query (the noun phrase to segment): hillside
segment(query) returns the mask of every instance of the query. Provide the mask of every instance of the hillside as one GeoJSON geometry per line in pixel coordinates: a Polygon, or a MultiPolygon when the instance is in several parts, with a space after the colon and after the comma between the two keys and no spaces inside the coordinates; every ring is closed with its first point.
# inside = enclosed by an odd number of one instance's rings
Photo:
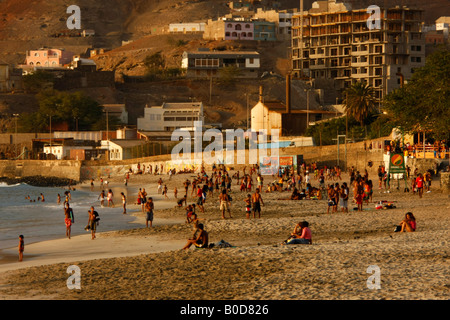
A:
{"type": "MultiPolygon", "coordinates": [[[[67,29],[66,20],[71,15],[66,13],[67,7],[75,3],[69,0],[0,0],[0,60],[13,64],[24,63],[26,51],[44,46],[51,47],[63,47],[80,55],[90,47],[112,49],[105,54],[95,57],[99,70],[115,70],[119,79],[122,75],[141,76],[146,73],[142,63],[146,56],[156,52],[162,53],[169,67],[179,67],[183,51],[196,49],[201,47],[239,49],[260,51],[262,60],[261,71],[271,71],[283,76],[289,68],[289,41],[259,44],[255,42],[205,41],[198,35],[169,35],[164,33],[170,23],[183,22],[205,21],[210,18],[214,19],[230,12],[226,4],[229,0],[102,0],[98,1],[86,0],[78,0],[76,4],[81,7],[81,19],[82,29],[95,29],[96,35],[90,38],[74,37],[53,37],[53,35],[67,29]],[[122,46],[122,41],[131,41],[129,44],[122,46]]],[[[179,81],[168,83],[123,84],[116,89],[107,88],[85,91],[100,102],[109,103],[127,103],[133,123],[142,114],[145,104],[158,104],[165,100],[180,100],[196,99],[208,105],[207,112],[210,121],[222,122],[226,125],[233,126],[242,122],[246,112],[246,92],[258,93],[259,81],[250,81],[248,85],[239,85],[232,89],[216,85],[209,105],[209,84],[199,82],[179,81]]],[[[405,5],[414,8],[425,9],[425,23],[431,23],[440,16],[450,15],[450,0],[429,0],[425,3],[421,0],[349,0],[355,8],[364,8],[373,4],[385,6],[405,5]]],[[[16,93],[16,99],[10,95],[0,95],[1,112],[5,114],[36,109],[36,102],[22,97],[16,93]]],[[[285,83],[275,77],[262,83],[274,88],[274,98],[284,101],[285,83]]],[[[281,0],[281,9],[298,8],[300,0],[281,0]]],[[[296,99],[292,99],[298,107],[305,108],[305,95],[301,89],[296,99]]],[[[304,0],[305,10],[309,9],[314,0],[304,0]]],[[[257,94],[250,99],[251,103],[256,102],[257,94]]]]}
{"type": "MultiPolygon", "coordinates": [[[[0,59],[12,63],[19,63],[23,62],[26,50],[42,46],[63,46],[80,53],[92,46],[97,47],[114,48],[120,46],[123,40],[135,40],[151,34],[158,34],[167,29],[168,25],[175,22],[205,21],[209,18],[216,18],[230,12],[226,4],[228,0],[191,0],[187,1],[175,0],[110,0],[106,1],[78,0],[77,4],[81,9],[81,19],[82,29],[94,29],[96,33],[95,38],[55,38],[51,35],[67,29],[66,20],[71,15],[66,13],[67,7],[73,4],[71,0],[0,0],[0,59]]],[[[421,0],[349,0],[355,7],[364,8],[372,4],[383,6],[403,5],[425,9],[425,17],[426,23],[431,23],[437,18],[444,15],[450,15],[450,2],[446,0],[430,0],[425,3],[421,0]]],[[[283,9],[299,7],[300,0],[285,0],[280,2],[283,9]]],[[[313,0],[304,0],[305,9],[310,8],[313,0]]]]}

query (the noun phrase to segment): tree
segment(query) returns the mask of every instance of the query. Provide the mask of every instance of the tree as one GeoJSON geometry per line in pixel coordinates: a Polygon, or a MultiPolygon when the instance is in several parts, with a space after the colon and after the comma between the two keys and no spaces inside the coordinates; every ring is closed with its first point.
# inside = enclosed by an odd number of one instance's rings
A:
{"type": "Polygon", "coordinates": [[[240,76],[241,72],[239,68],[235,65],[230,65],[224,67],[219,70],[219,80],[225,85],[227,85],[234,84],[236,79],[240,76]]]}
{"type": "Polygon", "coordinates": [[[164,57],[161,54],[161,52],[158,52],[148,56],[147,55],[143,62],[145,67],[146,67],[148,72],[152,72],[159,71],[165,69],[166,65],[164,57]]]}
{"type": "Polygon", "coordinates": [[[67,122],[72,130],[76,129],[78,122],[78,128],[82,130],[91,130],[93,125],[102,118],[102,110],[100,106],[96,101],[80,92],[71,93],[65,92],[60,92],[53,90],[43,91],[37,95],[39,103],[39,110],[36,112],[22,115],[20,120],[22,131],[29,132],[46,132],[49,128],[49,118],[52,117],[52,123],[67,122]]]}
{"type": "Polygon", "coordinates": [[[24,75],[22,79],[23,79],[23,85],[26,92],[38,92],[49,88],[53,88],[54,78],[53,74],[49,72],[41,70],[37,70],[37,71],[31,74],[24,75]]]}
{"type": "Polygon", "coordinates": [[[449,124],[450,122],[450,51],[444,47],[428,56],[424,67],[416,69],[411,79],[405,84],[403,88],[396,89],[387,95],[384,104],[386,110],[390,119],[391,123],[406,133],[413,133],[427,131],[437,139],[448,139],[450,134],[449,124]]]}
{"type": "Polygon", "coordinates": [[[355,82],[352,86],[345,90],[345,96],[344,105],[347,115],[353,117],[360,123],[362,128],[364,126],[364,122],[367,117],[376,110],[376,102],[373,87],[367,84],[360,82],[355,82]]]}

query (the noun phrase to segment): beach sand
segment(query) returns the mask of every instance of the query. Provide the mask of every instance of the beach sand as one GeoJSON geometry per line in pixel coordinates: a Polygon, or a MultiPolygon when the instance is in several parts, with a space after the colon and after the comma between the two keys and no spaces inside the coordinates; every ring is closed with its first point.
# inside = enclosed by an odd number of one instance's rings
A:
{"type": "MultiPolygon", "coordinates": [[[[154,228],[146,229],[144,215],[132,199],[128,199],[128,214],[136,216],[135,228],[103,233],[100,225],[96,240],[90,240],[90,234],[26,245],[23,262],[17,262],[17,248],[4,250],[4,259],[0,263],[0,299],[87,300],[91,299],[206,300],[366,300],[415,300],[426,299],[445,300],[449,298],[449,246],[450,206],[449,195],[439,192],[437,178],[433,183],[431,193],[425,193],[422,199],[415,195],[394,188],[390,194],[378,189],[376,177],[371,177],[375,183],[372,203],[362,212],[352,211],[354,205],[349,203],[349,213],[326,214],[327,200],[277,200],[290,197],[290,192],[261,193],[264,201],[261,219],[246,219],[243,200],[247,193],[241,193],[233,180],[232,219],[222,219],[219,210],[217,193],[207,199],[205,213],[197,212],[210,236],[210,244],[223,240],[233,246],[226,248],[180,250],[194,231],[192,226],[184,223],[185,209],[174,208],[173,187],[177,185],[179,198],[183,193],[182,182],[187,178],[191,179],[196,174],[178,174],[169,181],[169,176],[132,175],[128,187],[136,191],[142,186],[155,200],[154,228]],[[309,222],[313,237],[313,245],[280,245],[302,219],[309,222]],[[418,230],[413,233],[394,233],[394,226],[400,222],[408,211],[413,212],[417,220],[418,230]],[[67,269],[72,264],[81,269],[81,289],[68,289],[66,282],[69,277],[67,269]],[[369,289],[367,283],[374,265],[380,269],[380,289],[369,289]],[[160,176],[167,185],[170,199],[164,200],[157,194],[156,183],[160,176]],[[375,202],[381,200],[395,201],[395,209],[375,210],[375,202]]],[[[124,177],[111,177],[109,187],[122,187],[124,177]]],[[[269,176],[265,176],[265,185],[274,179],[269,176]]],[[[195,203],[196,198],[188,197],[188,203],[195,203]]],[[[344,174],[344,181],[348,181],[348,176],[344,174]]],[[[319,185],[314,179],[312,185],[319,185]]],[[[116,205],[121,202],[117,196],[116,205]]]]}

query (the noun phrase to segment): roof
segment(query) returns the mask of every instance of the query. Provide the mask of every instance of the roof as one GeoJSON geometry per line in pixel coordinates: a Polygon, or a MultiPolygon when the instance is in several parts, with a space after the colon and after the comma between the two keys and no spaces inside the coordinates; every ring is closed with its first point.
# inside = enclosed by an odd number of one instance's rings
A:
{"type": "Polygon", "coordinates": [[[141,145],[146,143],[146,141],[144,140],[138,139],[134,140],[128,139],[113,139],[108,141],[111,142],[123,148],[130,148],[132,147],[141,145]]]}
{"type": "MultiPolygon", "coordinates": [[[[269,110],[274,112],[286,114],[286,106],[284,103],[276,101],[268,101],[263,103],[269,110]]],[[[340,112],[325,110],[316,110],[312,109],[308,110],[302,109],[292,109],[291,107],[290,113],[295,114],[307,114],[305,113],[314,114],[333,114],[340,113],[340,112]]]]}
{"type": "Polygon", "coordinates": [[[201,108],[202,106],[202,102],[185,102],[183,103],[163,103],[162,108],[169,109],[176,109],[195,108],[201,108]]]}
{"type": "Polygon", "coordinates": [[[199,109],[203,107],[203,106],[202,102],[184,102],[176,103],[168,102],[170,103],[165,102],[160,106],[152,106],[150,107],[146,106],[146,108],[154,108],[173,109],[199,109]]]}
{"type": "Polygon", "coordinates": [[[449,23],[450,25],[450,16],[443,16],[439,18],[434,22],[437,23],[449,23]]]}
{"type": "Polygon", "coordinates": [[[256,58],[260,56],[259,52],[253,51],[195,51],[187,52],[187,51],[183,54],[188,56],[189,57],[212,57],[221,58],[236,57],[243,56],[251,58],[256,58]]]}
{"type": "Polygon", "coordinates": [[[125,104],[103,104],[102,106],[104,110],[105,111],[112,112],[121,113],[125,111],[126,111],[125,106],[125,104]]]}

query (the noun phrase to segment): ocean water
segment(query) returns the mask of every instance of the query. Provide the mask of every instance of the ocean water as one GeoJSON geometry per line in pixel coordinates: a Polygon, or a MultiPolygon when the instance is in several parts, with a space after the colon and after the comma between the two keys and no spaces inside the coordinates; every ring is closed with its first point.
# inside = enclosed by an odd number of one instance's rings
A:
{"type": "MultiPolygon", "coordinates": [[[[35,187],[24,184],[8,185],[0,182],[0,249],[10,248],[18,245],[18,235],[24,235],[25,244],[52,239],[65,238],[64,209],[64,192],[68,189],[64,188],[35,187]],[[41,192],[44,196],[46,202],[38,202],[41,192]],[[61,203],[57,205],[57,198],[58,192],[61,196],[61,203]],[[36,202],[32,202],[26,199],[27,195],[36,202]]],[[[88,211],[92,205],[100,216],[100,224],[96,232],[117,230],[120,225],[123,229],[133,227],[129,222],[135,219],[129,215],[123,215],[120,197],[120,191],[115,191],[114,201],[116,208],[101,208],[98,198],[100,190],[92,191],[88,190],[78,189],[71,191],[71,198],[70,205],[74,212],[75,222],[72,226],[71,232],[72,236],[89,233],[83,229],[88,221],[88,211]]]]}

